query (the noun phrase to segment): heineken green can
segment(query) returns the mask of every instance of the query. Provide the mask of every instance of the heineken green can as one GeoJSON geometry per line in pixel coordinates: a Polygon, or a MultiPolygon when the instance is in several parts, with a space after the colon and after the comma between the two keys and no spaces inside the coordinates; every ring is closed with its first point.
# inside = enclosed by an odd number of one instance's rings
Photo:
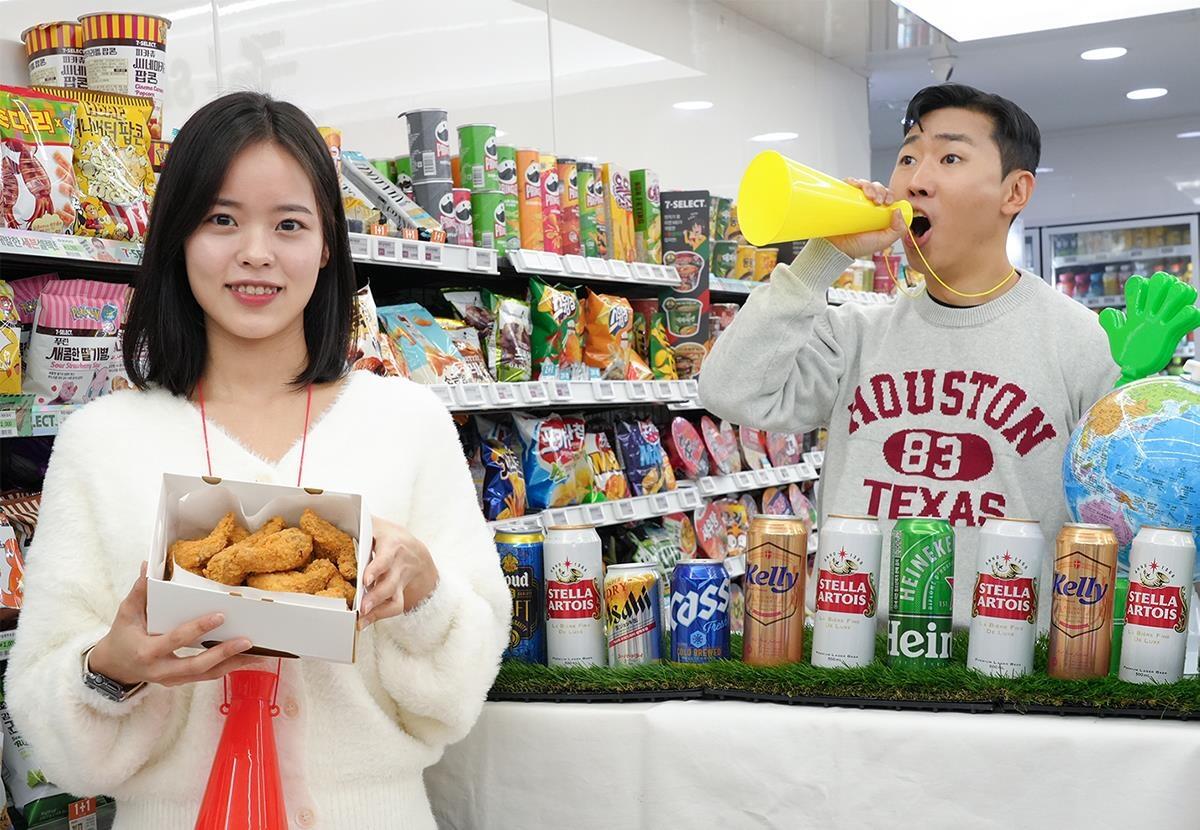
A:
{"type": "Polygon", "coordinates": [[[403,156],[394,159],[394,165],[396,173],[395,183],[408,198],[413,199],[414,197],[411,160],[409,156],[403,156]]]}
{"type": "Polygon", "coordinates": [[[1117,577],[1114,584],[1112,636],[1110,654],[1110,675],[1114,677],[1119,676],[1123,635],[1126,619],[1126,609],[1130,583],[1127,575],[1117,577]]]}
{"type": "Polygon", "coordinates": [[[506,229],[503,249],[497,248],[503,256],[510,254],[520,249],[520,231],[519,198],[516,193],[504,193],[503,198],[505,217],[505,225],[506,229]]]}
{"type": "Polygon", "coordinates": [[[890,665],[932,668],[949,664],[952,650],[952,613],[954,566],[954,531],[948,522],[942,519],[911,518],[897,520],[891,533],[891,576],[888,633],[888,655],[890,665]]]}
{"type": "Polygon", "coordinates": [[[720,240],[713,243],[713,260],[711,272],[713,277],[733,278],[735,273],[739,243],[734,240],[720,240]]]}
{"type": "Polygon", "coordinates": [[[517,169],[516,148],[512,146],[500,145],[497,149],[497,176],[499,184],[499,188],[503,193],[517,196],[519,182],[517,169]]]}
{"type": "Polygon", "coordinates": [[[474,194],[490,191],[499,191],[498,162],[498,151],[496,137],[496,126],[489,124],[469,124],[458,127],[460,165],[462,180],[462,187],[469,188],[474,194]]]}
{"type": "Polygon", "coordinates": [[[502,256],[505,252],[505,242],[507,238],[507,223],[505,201],[505,195],[498,190],[470,194],[474,235],[474,246],[478,248],[493,248],[502,256]]]}

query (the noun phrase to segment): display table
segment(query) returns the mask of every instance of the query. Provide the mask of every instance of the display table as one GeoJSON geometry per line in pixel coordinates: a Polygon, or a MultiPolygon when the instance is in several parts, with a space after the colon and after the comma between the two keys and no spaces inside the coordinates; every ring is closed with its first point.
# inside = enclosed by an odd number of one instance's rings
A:
{"type": "Polygon", "coordinates": [[[583,830],[791,828],[847,829],[910,828],[924,830],[1029,830],[1041,828],[1193,830],[1200,825],[1200,724],[1083,717],[879,711],[726,701],[675,701],[659,703],[581,704],[488,702],[472,733],[426,773],[427,787],[441,830],[583,830]]]}

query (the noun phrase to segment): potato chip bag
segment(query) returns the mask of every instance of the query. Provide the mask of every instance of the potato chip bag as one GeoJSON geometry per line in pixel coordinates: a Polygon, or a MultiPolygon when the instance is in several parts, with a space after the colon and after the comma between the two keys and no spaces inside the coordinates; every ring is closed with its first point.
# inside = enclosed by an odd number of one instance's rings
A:
{"type": "Polygon", "coordinates": [[[523,382],[531,380],[532,373],[531,356],[531,322],[530,307],[527,302],[493,293],[485,289],[480,294],[493,319],[493,326],[488,345],[491,355],[488,362],[498,382],[523,382]]]}
{"type": "Polygon", "coordinates": [[[530,280],[530,305],[532,322],[531,343],[532,380],[575,380],[573,362],[581,362],[581,355],[568,354],[568,350],[579,352],[577,329],[579,310],[577,297],[573,290],[549,286],[533,276],[530,280]]]}
{"type": "Polygon", "coordinates": [[[629,300],[617,296],[597,294],[589,290],[586,302],[586,338],[584,352],[585,363],[600,379],[619,380],[650,380],[654,377],[649,368],[633,349],[633,312],[629,300]]]}
{"type": "Polygon", "coordinates": [[[453,417],[475,489],[477,500],[482,511],[483,505],[483,494],[485,478],[485,469],[483,463],[479,435],[475,424],[470,416],[463,413],[456,413],[453,417]]]}
{"type": "Polygon", "coordinates": [[[458,351],[468,368],[469,382],[476,383],[493,383],[476,330],[462,321],[443,318],[434,318],[438,325],[445,332],[458,351]]]}
{"type": "Polygon", "coordinates": [[[563,416],[563,421],[569,442],[569,448],[575,460],[575,471],[576,503],[586,503],[594,492],[595,485],[593,476],[586,452],[586,423],[584,417],[579,414],[563,416]]]}
{"type": "Polygon", "coordinates": [[[72,146],[76,117],[74,103],[19,87],[0,86],[0,227],[51,233],[68,233],[75,222],[75,207],[72,199],[75,189],[75,175],[72,168],[72,146]]]}
{"type": "Polygon", "coordinates": [[[368,371],[381,376],[400,376],[391,342],[380,330],[377,308],[369,286],[365,286],[356,292],[354,300],[351,342],[349,360],[352,371],[368,371]]]}
{"type": "Polygon", "coordinates": [[[539,511],[554,507],[562,507],[580,503],[580,494],[577,487],[577,461],[582,448],[575,450],[572,435],[562,417],[554,413],[541,418],[518,413],[513,416],[521,448],[522,463],[527,488],[529,508],[539,511]]]}
{"type": "Polygon", "coordinates": [[[521,463],[519,449],[510,422],[503,418],[492,419],[476,416],[475,424],[479,439],[480,453],[484,473],[482,497],[482,505],[485,518],[490,521],[521,517],[527,513],[527,491],[521,463]]]}
{"type": "Polygon", "coordinates": [[[662,445],[659,431],[652,421],[642,420],[634,422],[618,422],[615,428],[618,455],[622,461],[634,495],[643,496],[675,489],[676,483],[674,473],[662,445]]]}
{"type": "Polygon", "coordinates": [[[596,428],[589,428],[585,434],[584,454],[592,475],[592,486],[584,501],[590,503],[627,498],[631,495],[625,473],[613,449],[606,432],[596,428]]]}
{"type": "Polygon", "coordinates": [[[661,311],[661,306],[657,299],[651,298],[649,299],[629,299],[633,314],[632,348],[644,361],[650,362],[650,327],[653,316],[661,311]]]}
{"type": "Polygon", "coordinates": [[[660,380],[678,380],[674,350],[669,341],[664,315],[660,313],[652,316],[649,326],[649,344],[650,364],[654,378],[660,380]]]}
{"type": "Polygon", "coordinates": [[[21,357],[21,325],[13,290],[7,282],[0,280],[0,394],[9,395],[19,395],[21,391],[22,368],[21,357]]]}

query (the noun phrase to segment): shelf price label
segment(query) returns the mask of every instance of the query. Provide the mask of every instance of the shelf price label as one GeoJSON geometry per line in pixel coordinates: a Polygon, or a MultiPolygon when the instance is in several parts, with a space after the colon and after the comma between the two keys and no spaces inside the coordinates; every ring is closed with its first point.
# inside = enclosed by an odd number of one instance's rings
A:
{"type": "Polygon", "coordinates": [[[574,254],[569,254],[565,256],[566,267],[569,272],[576,274],[587,275],[589,271],[587,260],[582,256],[574,254]]]}
{"type": "Polygon", "coordinates": [[[488,249],[479,249],[473,248],[468,250],[467,265],[468,269],[473,271],[492,272],[496,271],[496,254],[494,250],[488,249]]]}
{"type": "Polygon", "coordinates": [[[664,515],[673,511],[669,500],[666,494],[659,493],[651,496],[651,506],[652,510],[655,514],[664,515]]]}
{"type": "Polygon", "coordinates": [[[629,264],[620,260],[611,260],[610,265],[613,280],[632,281],[633,275],[629,268],[629,264]]]}
{"type": "Polygon", "coordinates": [[[374,246],[372,258],[378,261],[389,262],[395,262],[398,258],[398,248],[396,239],[389,237],[371,237],[374,246]]]}
{"type": "Polygon", "coordinates": [[[359,234],[349,234],[350,250],[352,257],[357,260],[370,260],[371,256],[371,252],[370,237],[359,234]]]}
{"type": "Polygon", "coordinates": [[[442,246],[434,243],[422,244],[423,263],[433,267],[440,267],[443,260],[443,251],[442,246]]]}
{"type": "Polygon", "coordinates": [[[547,401],[547,391],[545,385],[538,382],[520,383],[521,397],[525,403],[533,405],[542,404],[547,401]]]}
{"type": "Polygon", "coordinates": [[[421,259],[419,242],[405,241],[400,244],[400,261],[413,264],[419,264],[421,259]]]}
{"type": "Polygon", "coordinates": [[[546,381],[545,386],[550,399],[555,402],[570,402],[572,398],[571,386],[569,382],[556,380],[554,381],[546,381]]]}
{"type": "Polygon", "coordinates": [[[593,276],[604,277],[609,277],[611,274],[608,261],[598,257],[588,257],[587,260],[588,269],[593,276]]]}

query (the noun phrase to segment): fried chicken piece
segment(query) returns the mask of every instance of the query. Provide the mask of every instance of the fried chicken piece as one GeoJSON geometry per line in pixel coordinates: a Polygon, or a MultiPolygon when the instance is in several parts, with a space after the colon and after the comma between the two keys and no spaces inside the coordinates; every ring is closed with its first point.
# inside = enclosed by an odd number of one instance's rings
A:
{"type": "Polygon", "coordinates": [[[335,571],[329,580],[327,585],[324,590],[319,591],[314,595],[329,597],[337,597],[345,599],[348,608],[352,608],[356,592],[354,585],[344,579],[339,572],[335,571]]]}
{"type": "Polygon", "coordinates": [[[207,578],[228,585],[241,585],[248,574],[275,573],[300,569],[312,560],[313,538],[297,528],[289,528],[260,539],[252,543],[249,539],[221,551],[210,560],[205,572],[207,578]]]}
{"type": "Polygon", "coordinates": [[[303,571],[292,571],[281,573],[255,574],[248,577],[246,583],[249,587],[265,590],[313,594],[325,589],[333,577],[340,578],[335,566],[326,559],[313,559],[303,571]]]}
{"type": "Polygon", "coordinates": [[[169,548],[169,557],[187,571],[197,572],[202,569],[214,555],[225,549],[230,544],[230,537],[237,527],[234,513],[230,512],[224,516],[207,536],[200,539],[175,541],[169,548]]]}
{"type": "Polygon", "coordinates": [[[261,527],[256,531],[248,535],[243,541],[255,543],[266,537],[279,532],[285,529],[286,523],[282,517],[277,516],[270,519],[261,527]]]}
{"type": "Polygon", "coordinates": [[[250,536],[250,532],[242,525],[235,521],[233,528],[229,535],[229,544],[235,544],[244,540],[250,536]]]}
{"type": "Polygon", "coordinates": [[[306,509],[303,513],[300,522],[300,528],[313,537],[315,556],[330,560],[336,564],[342,577],[348,580],[356,580],[358,567],[356,552],[356,544],[353,538],[332,524],[323,519],[310,509],[306,509]]]}

